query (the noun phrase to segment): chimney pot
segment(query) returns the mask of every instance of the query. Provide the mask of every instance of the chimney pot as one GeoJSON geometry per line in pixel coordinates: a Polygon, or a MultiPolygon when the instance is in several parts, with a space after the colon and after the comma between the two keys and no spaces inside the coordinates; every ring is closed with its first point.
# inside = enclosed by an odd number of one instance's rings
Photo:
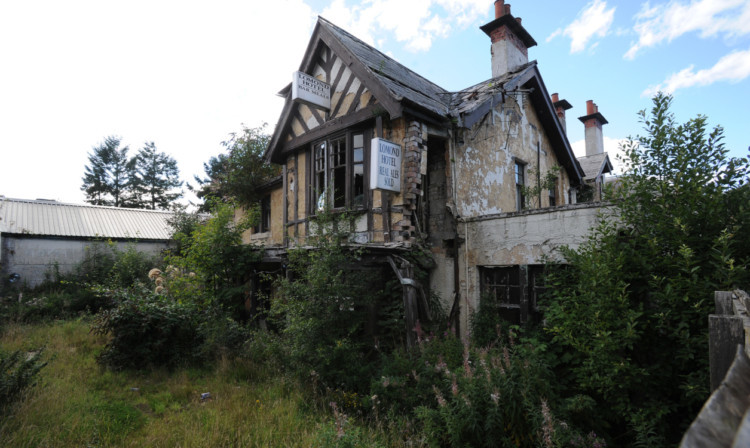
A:
{"type": "Polygon", "coordinates": [[[504,0],[497,0],[494,2],[495,8],[495,19],[496,19],[500,18],[503,14],[504,10],[504,0]]]}
{"type": "Polygon", "coordinates": [[[512,5],[508,4],[504,6],[506,15],[510,15],[511,13],[511,6],[512,5]]]}
{"type": "Polygon", "coordinates": [[[590,115],[596,113],[596,107],[592,100],[587,100],[586,105],[587,115],[590,115]]]}
{"type": "Polygon", "coordinates": [[[522,18],[520,17],[516,17],[516,21],[520,24],[522,23],[522,18]]]}
{"type": "Polygon", "coordinates": [[[559,101],[559,97],[558,93],[554,93],[551,95],[553,103],[559,101]]]}

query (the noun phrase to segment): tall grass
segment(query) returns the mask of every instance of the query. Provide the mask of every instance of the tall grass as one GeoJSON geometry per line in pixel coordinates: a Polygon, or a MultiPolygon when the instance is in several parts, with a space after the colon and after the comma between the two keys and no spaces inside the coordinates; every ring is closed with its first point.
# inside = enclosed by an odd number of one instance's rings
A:
{"type": "Polygon", "coordinates": [[[41,372],[39,383],[14,410],[11,416],[0,423],[0,438],[4,446],[23,447],[49,446],[53,447],[74,446],[106,447],[111,446],[191,447],[266,446],[319,446],[320,434],[329,428],[325,415],[319,415],[304,390],[293,380],[245,360],[221,360],[211,369],[158,370],[145,373],[117,372],[102,369],[94,359],[106,340],[89,333],[89,320],[62,321],[33,325],[11,324],[6,327],[0,343],[7,350],[46,346],[50,364],[41,372]],[[210,397],[201,399],[203,393],[210,393],[210,397]]]}

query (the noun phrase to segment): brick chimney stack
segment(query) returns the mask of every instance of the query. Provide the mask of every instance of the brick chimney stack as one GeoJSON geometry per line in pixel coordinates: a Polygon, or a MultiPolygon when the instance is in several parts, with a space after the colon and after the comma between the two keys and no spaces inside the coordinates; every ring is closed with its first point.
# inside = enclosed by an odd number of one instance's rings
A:
{"type": "Polygon", "coordinates": [[[511,71],[528,62],[528,48],[535,46],[535,41],[521,24],[521,18],[513,18],[510,4],[505,4],[503,0],[495,0],[495,20],[479,28],[491,38],[492,78],[499,77],[511,71]]]}
{"type": "Polygon", "coordinates": [[[556,114],[560,122],[564,132],[567,134],[566,123],[566,113],[565,111],[572,108],[572,105],[568,101],[564,100],[560,100],[558,93],[553,93],[551,96],[552,102],[556,112],[556,114]]]}
{"type": "Polygon", "coordinates": [[[604,153],[602,125],[609,123],[598,111],[598,106],[591,100],[586,101],[586,111],[587,115],[578,118],[579,120],[584,123],[585,129],[585,134],[586,156],[604,153]]]}

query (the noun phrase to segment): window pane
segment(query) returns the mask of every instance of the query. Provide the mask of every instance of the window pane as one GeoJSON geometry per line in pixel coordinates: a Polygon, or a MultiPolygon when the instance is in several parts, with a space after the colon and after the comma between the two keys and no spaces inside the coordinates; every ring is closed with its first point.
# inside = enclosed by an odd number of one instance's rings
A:
{"type": "Polygon", "coordinates": [[[346,169],[345,165],[340,167],[336,168],[332,171],[332,180],[331,178],[333,189],[333,207],[337,208],[340,207],[344,207],[346,199],[345,195],[346,189],[346,169]]]}
{"type": "Polygon", "coordinates": [[[355,147],[353,151],[353,162],[355,163],[359,163],[363,162],[364,152],[364,148],[357,148],[355,147]]]}
{"type": "Polygon", "coordinates": [[[352,197],[352,206],[360,206],[364,204],[364,175],[363,164],[360,163],[353,166],[352,180],[353,184],[352,197]]]}
{"type": "Polygon", "coordinates": [[[346,163],[346,151],[345,138],[339,138],[331,142],[331,164],[333,168],[345,165],[346,163]]]}
{"type": "Polygon", "coordinates": [[[362,148],[364,145],[363,134],[354,134],[353,137],[353,147],[356,148],[362,148]]]}

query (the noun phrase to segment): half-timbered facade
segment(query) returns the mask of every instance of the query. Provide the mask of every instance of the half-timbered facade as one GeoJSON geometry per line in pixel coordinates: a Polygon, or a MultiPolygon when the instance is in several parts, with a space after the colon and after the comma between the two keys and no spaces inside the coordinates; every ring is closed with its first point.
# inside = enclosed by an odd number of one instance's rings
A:
{"type": "Polygon", "coordinates": [[[281,260],[287,247],[304,245],[315,215],[325,208],[353,213],[356,218],[351,241],[382,254],[412,249],[417,244],[429,247],[435,261],[429,288],[438,293],[450,308],[460,311],[460,323],[466,325],[482,294],[499,294],[507,307],[503,315],[512,320],[525,321],[534,309],[534,294],[540,287],[539,264],[561,244],[576,245],[596,219],[596,207],[575,204],[576,190],[584,182],[584,172],[572,152],[559,111],[561,103],[549,94],[535,61],[528,61],[527,49],[537,44],[503,1],[498,0],[495,19],[481,28],[491,39],[493,78],[454,93],[443,89],[323,18],[319,18],[293,84],[280,91],[286,102],[265,156],[282,167],[282,178],[270,193],[270,222],[267,233],[249,235],[247,239],[262,242],[281,260]],[[295,87],[325,98],[322,105],[296,94],[295,87]],[[541,188],[543,176],[555,172],[554,184],[541,188]],[[385,184],[372,185],[379,174],[385,177],[385,184]]]}

